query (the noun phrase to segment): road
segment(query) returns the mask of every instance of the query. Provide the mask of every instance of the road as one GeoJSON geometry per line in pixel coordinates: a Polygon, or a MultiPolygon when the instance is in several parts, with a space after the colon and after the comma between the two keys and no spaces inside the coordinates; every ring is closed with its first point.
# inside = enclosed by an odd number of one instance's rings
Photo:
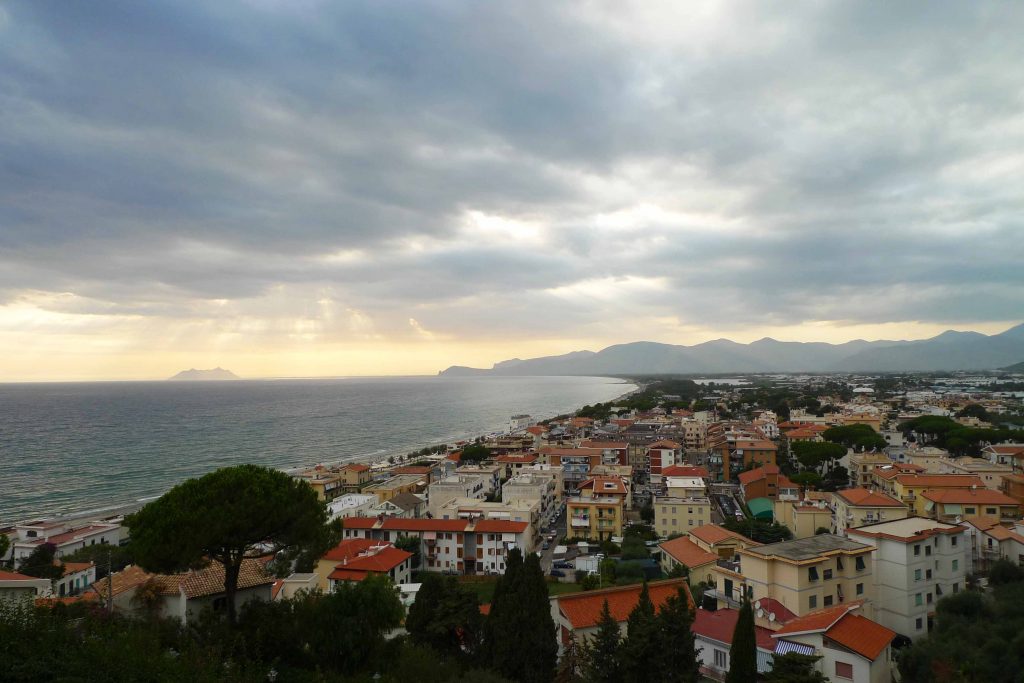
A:
{"type": "MultiPolygon", "coordinates": [[[[564,510],[549,528],[552,528],[555,535],[554,541],[549,542],[548,550],[542,550],[540,559],[541,567],[545,574],[549,574],[552,567],[554,548],[566,534],[566,514],[564,510]]],[[[546,541],[549,534],[546,527],[541,534],[546,541]]]]}

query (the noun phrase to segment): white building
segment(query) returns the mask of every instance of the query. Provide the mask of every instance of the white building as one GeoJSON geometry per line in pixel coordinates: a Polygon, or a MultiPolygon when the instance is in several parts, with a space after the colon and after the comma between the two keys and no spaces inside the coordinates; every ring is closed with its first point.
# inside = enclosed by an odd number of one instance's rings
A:
{"type": "Polygon", "coordinates": [[[0,570],[0,600],[18,600],[50,596],[52,591],[51,581],[47,579],[32,577],[16,573],[0,570]]]}
{"type": "Polygon", "coordinates": [[[16,538],[12,544],[12,556],[16,564],[28,557],[33,551],[42,545],[48,543],[56,547],[55,557],[61,558],[87,546],[102,544],[119,545],[127,536],[126,530],[118,523],[96,522],[78,527],[60,522],[44,522],[40,521],[15,526],[16,538]]]}
{"type": "Polygon", "coordinates": [[[329,502],[327,507],[330,520],[358,516],[371,516],[370,510],[378,503],[376,495],[348,493],[341,496],[329,502]]]}
{"type": "Polygon", "coordinates": [[[941,597],[964,590],[970,559],[970,546],[965,527],[917,517],[912,517],[846,530],[851,539],[875,546],[873,579],[876,598],[874,620],[911,639],[925,635],[930,631],[936,604],[941,597]]]}
{"type": "Polygon", "coordinates": [[[455,499],[468,499],[481,500],[485,499],[488,493],[487,482],[483,475],[458,473],[433,483],[428,488],[428,510],[432,517],[438,517],[443,506],[455,499]]]}

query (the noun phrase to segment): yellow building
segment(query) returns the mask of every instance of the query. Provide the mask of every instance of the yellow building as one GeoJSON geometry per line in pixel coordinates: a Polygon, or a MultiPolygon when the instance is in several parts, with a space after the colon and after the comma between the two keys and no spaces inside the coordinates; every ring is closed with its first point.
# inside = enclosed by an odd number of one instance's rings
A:
{"type": "Polygon", "coordinates": [[[674,534],[687,534],[694,528],[711,523],[711,504],[710,499],[703,497],[673,497],[668,496],[655,498],[653,504],[655,516],[655,530],[661,538],[666,538],[674,534]]]}
{"type": "Polygon", "coordinates": [[[567,519],[567,537],[577,539],[610,540],[612,536],[621,536],[623,531],[624,503],[622,498],[610,496],[591,496],[568,497],[566,501],[567,519]]]}
{"type": "Polygon", "coordinates": [[[344,492],[342,474],[337,470],[320,465],[292,475],[294,478],[308,483],[316,493],[319,500],[324,501],[331,501],[344,492]]]}
{"type": "Polygon", "coordinates": [[[871,484],[875,467],[890,465],[893,463],[885,453],[869,452],[864,453],[851,453],[848,457],[851,486],[856,487],[864,487],[871,484]]]}
{"type": "Polygon", "coordinates": [[[852,488],[832,493],[834,512],[832,531],[837,534],[843,535],[846,529],[905,518],[909,516],[909,506],[888,495],[863,488],[852,488]]]}
{"type": "Polygon", "coordinates": [[[976,489],[939,489],[926,491],[921,494],[925,516],[946,523],[972,522],[977,524],[990,523],[1012,524],[1020,518],[1020,503],[1002,492],[980,487],[976,489]]]}
{"type": "Polygon", "coordinates": [[[924,491],[943,489],[969,489],[973,487],[984,488],[984,482],[975,475],[905,474],[896,476],[892,482],[892,495],[900,501],[908,505],[913,515],[920,516],[929,516],[925,510],[925,502],[921,495],[924,491]]]}
{"type": "Polygon", "coordinates": [[[872,601],[874,596],[872,576],[872,553],[875,547],[831,534],[823,534],[807,538],[747,548],[739,551],[739,562],[731,568],[718,565],[710,569],[716,587],[712,593],[721,605],[736,607],[744,592],[755,601],[767,598],[775,599],[798,616],[823,608],[854,600],[872,601]]]}
{"type": "Polygon", "coordinates": [[[733,558],[740,550],[759,545],[758,543],[736,532],[727,529],[716,524],[709,524],[690,530],[689,536],[691,540],[704,550],[715,554],[722,558],[729,559],[733,558]]]}
{"type": "Polygon", "coordinates": [[[831,531],[832,523],[832,510],[827,506],[800,501],[776,500],[773,504],[775,520],[790,529],[796,539],[806,538],[815,535],[819,529],[825,529],[831,531]]]}
{"type": "Polygon", "coordinates": [[[363,493],[377,496],[379,502],[383,503],[402,493],[420,493],[426,489],[426,477],[415,475],[400,475],[363,487],[363,493]]]}

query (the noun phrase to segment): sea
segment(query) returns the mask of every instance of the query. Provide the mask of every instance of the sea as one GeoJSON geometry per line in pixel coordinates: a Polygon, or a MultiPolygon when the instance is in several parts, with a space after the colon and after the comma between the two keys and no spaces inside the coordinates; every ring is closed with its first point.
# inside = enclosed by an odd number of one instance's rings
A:
{"type": "Polygon", "coordinates": [[[611,400],[637,388],[619,379],[595,377],[406,377],[249,380],[218,382],[124,382],[0,384],[0,526],[29,519],[97,514],[158,496],[177,483],[224,466],[251,463],[286,469],[327,462],[372,461],[434,445],[509,430],[511,415],[527,414],[540,419],[570,412],[584,405],[611,400]]]}

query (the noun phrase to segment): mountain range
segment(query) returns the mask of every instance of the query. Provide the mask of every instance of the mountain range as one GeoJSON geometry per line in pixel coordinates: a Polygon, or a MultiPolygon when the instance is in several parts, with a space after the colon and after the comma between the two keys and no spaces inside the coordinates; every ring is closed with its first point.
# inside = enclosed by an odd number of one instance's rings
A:
{"type": "Polygon", "coordinates": [[[578,351],[556,356],[501,361],[488,370],[455,365],[440,372],[441,376],[493,375],[614,375],[781,372],[894,372],[998,369],[1024,360],[1024,323],[994,335],[949,330],[929,339],[909,341],[872,341],[856,340],[840,344],[816,342],[784,342],[766,338],[747,344],[721,339],[690,346],[641,341],[610,346],[600,351],[578,351]]]}

